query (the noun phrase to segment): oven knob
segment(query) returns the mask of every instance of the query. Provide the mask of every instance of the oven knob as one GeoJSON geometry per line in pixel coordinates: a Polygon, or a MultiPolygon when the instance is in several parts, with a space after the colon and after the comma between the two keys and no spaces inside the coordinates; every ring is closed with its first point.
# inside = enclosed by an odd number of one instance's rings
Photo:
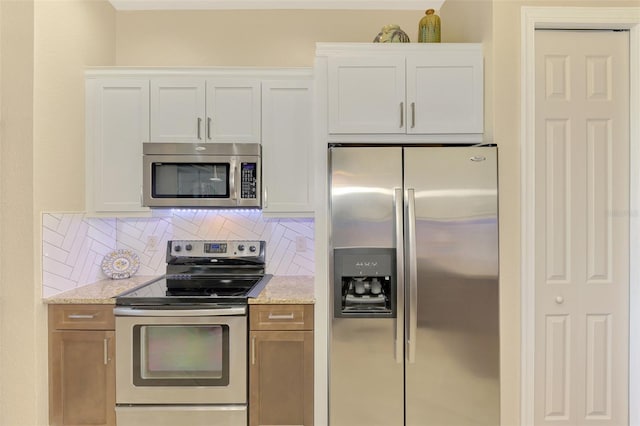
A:
{"type": "Polygon", "coordinates": [[[192,246],[191,244],[187,244],[185,247],[185,248],[187,251],[191,251],[193,247],[192,246]]]}
{"type": "Polygon", "coordinates": [[[239,244],[241,245],[237,245],[239,246],[237,247],[239,251],[244,251],[245,247],[243,244],[239,244]]]}
{"type": "Polygon", "coordinates": [[[252,252],[252,253],[256,251],[256,247],[252,245],[252,246],[249,247],[250,252],[252,252]]]}
{"type": "Polygon", "coordinates": [[[176,245],[175,247],[174,245],[174,251],[176,252],[180,252],[182,248],[180,245],[176,245]]]}

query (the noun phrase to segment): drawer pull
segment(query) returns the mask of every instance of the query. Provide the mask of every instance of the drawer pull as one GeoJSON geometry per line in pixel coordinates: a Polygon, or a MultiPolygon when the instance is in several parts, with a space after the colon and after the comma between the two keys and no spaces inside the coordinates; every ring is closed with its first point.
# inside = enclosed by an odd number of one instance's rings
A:
{"type": "Polygon", "coordinates": [[[97,316],[93,314],[69,314],[68,317],[68,319],[93,319],[97,316]]]}
{"type": "Polygon", "coordinates": [[[269,313],[268,318],[270,320],[293,320],[294,318],[294,313],[284,314],[275,314],[269,313]]]}

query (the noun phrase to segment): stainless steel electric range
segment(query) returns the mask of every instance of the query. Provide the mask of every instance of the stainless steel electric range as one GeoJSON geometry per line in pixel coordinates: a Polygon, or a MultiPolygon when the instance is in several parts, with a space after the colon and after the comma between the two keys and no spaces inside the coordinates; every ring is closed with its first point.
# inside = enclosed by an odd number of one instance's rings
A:
{"type": "Polygon", "coordinates": [[[247,425],[247,323],[248,299],[259,295],[271,276],[265,273],[265,241],[230,241],[174,240],[168,242],[166,275],[156,280],[118,296],[114,313],[116,317],[116,411],[118,426],[158,426],[184,424],[195,426],[228,425],[247,425]]]}

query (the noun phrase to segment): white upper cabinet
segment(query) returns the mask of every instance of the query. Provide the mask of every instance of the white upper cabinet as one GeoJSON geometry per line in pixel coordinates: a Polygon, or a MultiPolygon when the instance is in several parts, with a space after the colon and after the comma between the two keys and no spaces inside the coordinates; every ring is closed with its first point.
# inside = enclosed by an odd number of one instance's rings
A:
{"type": "Polygon", "coordinates": [[[225,142],[260,143],[260,82],[256,80],[207,79],[194,77],[170,77],[166,78],[152,78],[150,91],[151,123],[151,142],[225,142]]]}
{"type": "Polygon", "coordinates": [[[313,199],[312,201],[314,168],[312,160],[314,127],[313,122],[313,97],[312,92],[313,80],[300,80],[266,81],[262,83],[262,136],[263,212],[276,215],[284,213],[288,215],[305,216],[313,214],[313,199]]]}
{"type": "Polygon", "coordinates": [[[405,88],[405,60],[404,56],[392,57],[328,57],[328,75],[329,131],[333,133],[397,133],[405,131],[404,118],[405,88]]]}
{"type": "Polygon", "coordinates": [[[407,133],[483,133],[483,62],[482,53],[479,49],[471,52],[434,52],[428,55],[413,56],[407,57],[406,82],[407,115],[406,126],[407,133]]]}
{"type": "Polygon", "coordinates": [[[86,83],[86,158],[87,162],[86,173],[86,210],[91,213],[110,212],[138,212],[149,210],[141,205],[142,169],[142,143],[149,139],[149,80],[134,78],[87,78],[86,83]]]}
{"type": "Polygon", "coordinates": [[[260,81],[221,81],[207,80],[207,118],[206,129],[207,141],[224,142],[260,142],[261,105],[260,98],[260,81]]]}
{"type": "Polygon", "coordinates": [[[483,130],[483,61],[481,44],[360,44],[346,43],[343,50],[340,44],[321,46],[319,56],[326,56],[327,114],[328,130],[329,134],[481,134],[483,130]]]}
{"type": "Polygon", "coordinates": [[[205,105],[205,83],[204,79],[160,78],[151,80],[150,104],[151,112],[151,142],[204,142],[203,135],[203,122],[206,118],[205,105]]]}

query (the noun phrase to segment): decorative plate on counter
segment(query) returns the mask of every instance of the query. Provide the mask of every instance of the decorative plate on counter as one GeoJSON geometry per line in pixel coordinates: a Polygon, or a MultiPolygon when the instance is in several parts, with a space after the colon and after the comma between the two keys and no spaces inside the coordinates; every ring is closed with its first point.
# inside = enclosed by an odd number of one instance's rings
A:
{"type": "Polygon", "coordinates": [[[129,278],[135,274],[139,268],[140,265],[139,256],[132,251],[127,249],[118,249],[120,250],[115,250],[109,253],[103,258],[101,266],[104,274],[113,279],[124,279],[129,278]]]}

